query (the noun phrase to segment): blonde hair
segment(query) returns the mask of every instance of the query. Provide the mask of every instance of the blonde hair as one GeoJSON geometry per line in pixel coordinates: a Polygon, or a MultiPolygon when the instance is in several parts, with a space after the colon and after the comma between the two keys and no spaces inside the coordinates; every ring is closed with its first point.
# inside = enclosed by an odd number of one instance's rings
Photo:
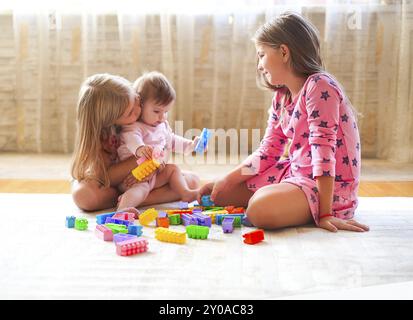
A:
{"type": "Polygon", "coordinates": [[[134,93],[130,82],[124,78],[108,74],[95,74],[85,80],[80,89],[77,107],[77,131],[71,169],[71,173],[74,179],[81,181],[87,179],[97,180],[107,188],[110,184],[108,174],[104,162],[102,144],[102,137],[109,134],[114,122],[121,117],[127,108],[134,93]]]}
{"type": "Polygon", "coordinates": [[[176,99],[176,93],[173,87],[167,78],[162,73],[155,71],[150,72],[146,72],[134,82],[133,87],[140,97],[142,106],[146,101],[150,100],[154,100],[157,105],[163,106],[167,105],[176,99]]]}
{"type": "MultiPolygon", "coordinates": [[[[292,12],[285,12],[261,26],[256,32],[252,39],[256,44],[268,46],[277,50],[283,44],[289,48],[290,52],[290,65],[294,73],[298,76],[306,78],[313,74],[322,72],[333,80],[343,93],[344,98],[351,108],[356,119],[361,114],[357,112],[345,93],[344,89],[334,77],[326,72],[321,57],[319,35],[317,28],[308,20],[296,13],[292,12]]],[[[269,89],[274,91],[286,87],[284,86],[278,86],[270,84],[265,76],[258,68],[259,59],[257,57],[257,85],[262,88],[269,89]]],[[[291,98],[291,93],[287,89],[286,98],[287,100],[291,98]]]]}

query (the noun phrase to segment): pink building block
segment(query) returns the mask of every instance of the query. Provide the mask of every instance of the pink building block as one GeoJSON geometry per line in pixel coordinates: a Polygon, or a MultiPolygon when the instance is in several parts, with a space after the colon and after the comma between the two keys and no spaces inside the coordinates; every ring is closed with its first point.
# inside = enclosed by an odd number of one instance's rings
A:
{"type": "Polygon", "coordinates": [[[148,242],[146,239],[140,238],[136,238],[138,239],[132,239],[116,243],[116,253],[121,256],[127,256],[134,255],[140,253],[146,252],[148,249],[148,242]]]}
{"type": "Polygon", "coordinates": [[[113,234],[112,230],[107,227],[103,225],[96,225],[95,234],[97,237],[105,241],[112,241],[113,239],[113,234]]]}
{"type": "Polygon", "coordinates": [[[128,221],[133,223],[135,220],[135,214],[133,213],[124,212],[120,212],[113,215],[112,218],[124,220],[128,221]]]}

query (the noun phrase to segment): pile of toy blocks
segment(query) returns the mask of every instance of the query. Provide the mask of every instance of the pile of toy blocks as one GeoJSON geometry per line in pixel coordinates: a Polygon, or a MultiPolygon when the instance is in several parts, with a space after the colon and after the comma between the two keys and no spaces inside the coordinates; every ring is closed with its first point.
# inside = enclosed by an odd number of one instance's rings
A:
{"type": "MultiPolygon", "coordinates": [[[[112,212],[100,214],[96,216],[96,222],[95,235],[99,238],[105,241],[114,241],[117,254],[121,256],[129,256],[148,251],[148,240],[141,237],[143,232],[143,227],[148,227],[152,222],[156,222],[155,238],[160,241],[182,244],[186,243],[186,237],[194,239],[207,239],[209,234],[209,230],[214,223],[221,226],[223,233],[232,233],[234,229],[242,225],[251,226],[246,217],[244,212],[244,208],[231,206],[222,207],[214,206],[209,196],[203,196],[200,205],[189,206],[187,202],[180,202],[179,209],[174,209],[162,211],[158,211],[153,208],[148,209],[137,216],[133,213],[127,212],[112,212]],[[185,231],[173,230],[169,228],[172,225],[181,225],[185,226],[185,231]],[[139,221],[140,226],[134,222],[139,221]]],[[[66,217],[66,227],[81,230],[87,230],[88,226],[87,218],[66,217]]],[[[244,243],[251,244],[255,244],[264,240],[264,231],[259,229],[243,234],[244,243]]]]}

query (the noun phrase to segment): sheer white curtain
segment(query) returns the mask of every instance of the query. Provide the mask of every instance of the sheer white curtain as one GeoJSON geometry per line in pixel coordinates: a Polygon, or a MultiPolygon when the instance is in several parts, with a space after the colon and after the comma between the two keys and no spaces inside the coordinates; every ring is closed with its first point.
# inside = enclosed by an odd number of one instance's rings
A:
{"type": "Polygon", "coordinates": [[[412,72],[413,50],[411,45],[413,13],[411,1],[320,1],[316,7],[305,0],[292,6],[286,1],[255,1],[203,2],[197,7],[191,7],[191,1],[185,6],[173,6],[174,2],[157,0],[149,7],[127,5],[89,8],[79,6],[72,10],[57,8],[26,12],[14,7],[0,12],[0,136],[0,151],[72,152],[75,127],[75,107],[80,83],[90,74],[105,72],[122,75],[132,81],[145,70],[158,70],[166,74],[174,84],[178,96],[176,106],[170,116],[170,121],[183,120],[185,130],[191,128],[264,129],[271,97],[270,93],[257,89],[255,82],[255,50],[251,38],[257,28],[266,20],[288,9],[296,11],[311,19],[320,31],[324,61],[328,70],[341,81],[354,105],[363,115],[360,119],[363,156],[406,162],[413,162],[413,89],[412,72]]]}

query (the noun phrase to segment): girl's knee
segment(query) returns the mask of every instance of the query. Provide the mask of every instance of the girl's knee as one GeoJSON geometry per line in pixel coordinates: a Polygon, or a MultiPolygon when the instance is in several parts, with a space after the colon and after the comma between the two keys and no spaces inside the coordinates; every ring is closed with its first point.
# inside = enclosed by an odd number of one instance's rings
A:
{"type": "Polygon", "coordinates": [[[96,211],[99,204],[99,201],[97,196],[95,192],[90,188],[84,187],[79,187],[72,192],[72,197],[75,204],[81,209],[85,211],[96,211]]]}
{"type": "Polygon", "coordinates": [[[81,209],[85,211],[94,211],[106,208],[112,207],[116,202],[117,195],[117,191],[113,188],[101,188],[97,183],[93,182],[83,182],[79,183],[73,188],[72,193],[72,197],[75,204],[81,209]]]}
{"type": "Polygon", "coordinates": [[[277,224],[277,215],[276,211],[275,206],[270,203],[268,197],[263,197],[256,193],[250,200],[247,207],[246,211],[246,215],[251,223],[255,226],[261,228],[268,228],[270,224],[273,229],[277,224]],[[271,220],[269,224],[269,216],[271,220]]]}

